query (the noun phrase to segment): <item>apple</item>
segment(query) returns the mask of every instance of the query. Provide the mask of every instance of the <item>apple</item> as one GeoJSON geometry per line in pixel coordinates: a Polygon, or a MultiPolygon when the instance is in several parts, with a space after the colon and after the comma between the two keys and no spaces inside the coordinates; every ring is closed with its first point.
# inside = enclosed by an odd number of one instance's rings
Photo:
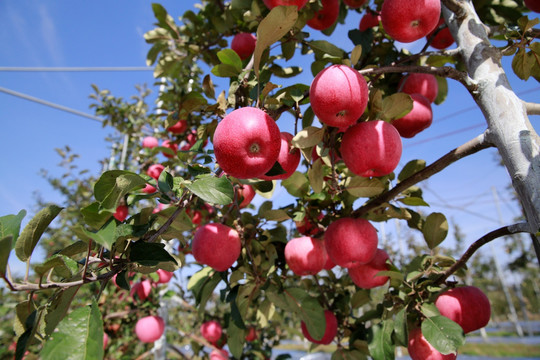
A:
{"type": "Polygon", "coordinates": [[[257,339],[258,337],[257,331],[255,327],[254,326],[250,326],[249,328],[248,326],[248,330],[246,335],[245,338],[246,341],[251,342],[257,339]]]}
{"type": "Polygon", "coordinates": [[[491,307],[488,297],[479,288],[472,286],[463,286],[450,289],[440,294],[434,303],[442,315],[447,317],[460,325],[465,333],[468,333],[479,329],[487,325],[491,316],[491,307]]]}
{"type": "Polygon", "coordinates": [[[326,249],[329,256],[335,264],[347,268],[354,267],[360,264],[365,264],[371,261],[375,256],[377,251],[378,239],[377,232],[373,225],[367,220],[359,218],[358,219],[346,217],[334,221],[328,226],[324,236],[326,249]]]}
{"type": "Polygon", "coordinates": [[[321,0],[322,5],[322,9],[316,12],[312,18],[305,23],[312,28],[318,30],[324,30],[330,28],[337,21],[339,14],[339,0],[321,0]]]}
{"type": "Polygon", "coordinates": [[[198,228],[193,237],[191,246],[193,255],[196,261],[209,266],[218,271],[224,271],[230,268],[241,254],[241,241],[237,231],[225,225],[218,223],[210,223],[198,228]]]}
{"type": "Polygon", "coordinates": [[[260,109],[252,107],[245,107],[234,110],[218,123],[213,137],[215,157],[218,164],[226,173],[239,179],[258,178],[270,170],[278,158],[281,145],[279,128],[271,117],[260,109]]]}
{"type": "Polygon", "coordinates": [[[426,97],[431,103],[434,102],[438,94],[438,84],[437,80],[435,76],[431,74],[419,73],[410,73],[401,79],[399,86],[401,89],[401,91],[410,95],[415,94],[420,94],[426,97]]]}
{"type": "Polygon", "coordinates": [[[285,259],[289,267],[295,274],[299,276],[316,274],[322,270],[326,263],[328,255],[325,246],[324,241],[310,237],[304,236],[305,237],[294,238],[287,242],[284,252],[285,259]]]}
{"type": "Polygon", "coordinates": [[[365,4],[368,0],[343,0],[343,1],[348,7],[353,8],[358,8],[365,4]]]}
{"type": "Polygon", "coordinates": [[[144,193],[151,194],[156,192],[157,190],[157,188],[149,184],[146,184],[144,188],[142,190],[144,193]]]}
{"type": "MultiPolygon", "coordinates": [[[[318,234],[323,230],[319,229],[318,224],[314,223],[307,215],[300,221],[295,221],[295,224],[299,233],[308,236],[313,236],[318,234]]],[[[325,216],[321,213],[320,213],[317,218],[318,220],[322,220],[325,216]]]]}
{"type": "Polygon", "coordinates": [[[163,152],[162,153],[165,157],[170,158],[172,158],[176,156],[176,152],[178,151],[178,146],[176,143],[172,142],[169,140],[165,140],[164,142],[163,140],[162,147],[170,148],[168,149],[172,150],[175,155],[171,155],[167,153],[163,152]]]}
{"type": "Polygon", "coordinates": [[[379,25],[379,23],[381,20],[381,16],[371,11],[367,11],[363,16],[360,21],[359,26],[359,30],[363,32],[370,28],[372,28],[379,25]]]}
{"type": "Polygon", "coordinates": [[[408,351],[410,356],[412,360],[455,360],[458,356],[454,354],[443,355],[437,350],[426,340],[421,331],[421,327],[416,327],[409,332],[408,351]]]}
{"type": "Polygon", "coordinates": [[[362,264],[349,268],[348,271],[350,277],[357,286],[364,289],[369,289],[383,285],[388,281],[389,277],[387,276],[377,276],[377,273],[381,271],[386,271],[390,269],[390,267],[387,263],[389,256],[383,249],[377,249],[375,256],[368,264],[362,264]]]}
{"type": "Polygon", "coordinates": [[[330,344],[335,337],[337,333],[337,328],[338,326],[337,319],[333,312],[329,310],[325,310],[324,312],[326,323],[325,331],[323,337],[319,340],[315,340],[310,334],[307,329],[307,327],[303,321],[301,323],[301,329],[303,334],[306,339],[313,343],[326,345],[330,344]]]}
{"type": "Polygon", "coordinates": [[[150,294],[152,289],[152,285],[150,281],[148,280],[144,280],[136,283],[131,287],[130,294],[132,297],[135,293],[139,299],[143,301],[147,299],[150,294]]]}
{"type": "Polygon", "coordinates": [[[228,360],[229,358],[229,354],[227,350],[225,349],[218,349],[220,350],[215,349],[211,351],[210,356],[209,355],[210,360],[228,360]]]}
{"type": "Polygon", "coordinates": [[[157,180],[161,174],[164,169],[164,166],[161,164],[152,164],[154,165],[150,165],[146,172],[148,176],[149,176],[157,180]]]}
{"type": "Polygon", "coordinates": [[[148,136],[143,138],[142,145],[143,148],[153,148],[158,146],[159,144],[158,140],[154,137],[152,136],[148,136]]]}
{"type": "Polygon", "coordinates": [[[205,339],[211,343],[214,343],[218,341],[222,335],[222,327],[220,323],[215,320],[209,320],[211,321],[204,322],[201,326],[200,330],[201,334],[205,339]]]}
{"type": "Polygon", "coordinates": [[[135,332],[138,338],[141,342],[148,343],[154,342],[159,339],[162,335],[165,328],[165,324],[163,320],[160,316],[149,316],[141,318],[137,322],[135,328],[135,332]]]}
{"type": "Polygon", "coordinates": [[[256,38],[253,34],[249,33],[239,33],[234,36],[231,43],[231,49],[237,53],[242,60],[249,58],[253,53],[255,48],[256,42],[256,38]]]}
{"type": "Polygon", "coordinates": [[[174,134],[181,134],[185,132],[187,130],[188,126],[187,120],[180,120],[173,125],[168,127],[167,130],[168,131],[174,134]]]}
{"type": "Polygon", "coordinates": [[[426,36],[427,40],[431,39],[430,46],[437,49],[441,50],[447,48],[454,43],[454,39],[448,27],[446,26],[440,30],[437,31],[440,26],[445,24],[444,20],[445,19],[441,18],[435,29],[426,36]]]}
{"type": "Polygon", "coordinates": [[[424,37],[436,28],[440,18],[441,10],[441,4],[440,0],[385,0],[382,5],[381,12],[381,19],[383,27],[387,34],[399,42],[408,43],[412,42],[424,37]]]}
{"type": "Polygon", "coordinates": [[[329,256],[327,256],[327,260],[323,268],[325,270],[330,270],[336,266],[336,265],[329,256]]]}
{"type": "Polygon", "coordinates": [[[238,201],[241,201],[239,205],[240,210],[241,209],[247,207],[251,202],[254,197],[255,197],[256,193],[254,189],[251,185],[247,184],[240,184],[240,185],[237,189],[236,188],[238,201]]]}
{"type": "Polygon", "coordinates": [[[108,345],[109,339],[109,337],[107,333],[105,331],[103,334],[103,349],[105,350],[108,345]]]}
{"type": "Polygon", "coordinates": [[[116,218],[115,219],[121,222],[123,222],[127,217],[129,213],[129,210],[127,206],[125,205],[119,205],[116,209],[115,213],[112,215],[116,218]]]}
{"type": "Polygon", "coordinates": [[[157,272],[159,278],[157,282],[158,283],[162,284],[167,283],[170,281],[174,274],[173,273],[162,269],[158,269],[157,272]]]}
{"type": "Polygon", "coordinates": [[[277,161],[281,166],[285,172],[285,173],[277,175],[269,176],[264,175],[259,177],[260,179],[267,180],[281,180],[289,178],[296,170],[300,162],[301,156],[300,149],[292,147],[291,142],[293,138],[293,135],[287,132],[281,132],[280,136],[281,138],[280,153],[279,153],[277,161]]]}
{"type": "Polygon", "coordinates": [[[270,9],[271,9],[277,6],[297,6],[299,10],[300,9],[306,5],[306,3],[310,0],[263,0],[264,4],[270,9]]]}
{"type": "Polygon", "coordinates": [[[187,214],[191,219],[192,223],[196,225],[200,225],[202,221],[202,215],[200,211],[198,210],[193,210],[189,208],[185,210],[187,214]]]}
{"type": "Polygon", "coordinates": [[[345,127],[356,123],[366,108],[369,96],[367,84],[364,78],[354,69],[344,65],[332,65],[319,72],[312,82],[309,93],[311,106],[314,113],[322,123],[336,127],[345,127]]]}
{"type": "Polygon", "coordinates": [[[354,173],[363,177],[376,177],[388,175],[394,171],[400,160],[402,152],[402,144],[400,135],[394,126],[386,122],[379,120],[362,122],[351,127],[346,131],[342,139],[340,150],[343,159],[348,168],[354,173]]]}
{"type": "Polygon", "coordinates": [[[524,0],[524,3],[526,7],[530,10],[535,12],[540,13],[540,1],[536,0],[524,0]]]}
{"type": "Polygon", "coordinates": [[[410,94],[413,101],[413,108],[408,114],[401,118],[392,120],[391,124],[396,128],[401,136],[405,138],[413,138],[415,135],[429,127],[432,123],[433,115],[430,101],[424,96],[420,94],[410,94]]]}

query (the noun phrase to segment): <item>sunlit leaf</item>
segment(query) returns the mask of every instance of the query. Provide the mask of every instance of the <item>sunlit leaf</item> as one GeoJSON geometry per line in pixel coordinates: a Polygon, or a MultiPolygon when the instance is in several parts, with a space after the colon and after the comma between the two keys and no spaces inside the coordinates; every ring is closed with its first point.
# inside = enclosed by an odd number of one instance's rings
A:
{"type": "Polygon", "coordinates": [[[444,214],[436,212],[431,214],[427,217],[422,229],[423,234],[427,244],[430,249],[434,248],[442,242],[446,237],[448,233],[448,223],[446,218],[444,214]]]}
{"type": "Polygon", "coordinates": [[[422,323],[421,328],[422,333],[428,342],[437,350],[441,353],[446,355],[452,353],[457,353],[458,348],[462,346],[465,342],[465,337],[462,329],[458,324],[446,317],[441,315],[436,315],[425,319],[422,323]]]}

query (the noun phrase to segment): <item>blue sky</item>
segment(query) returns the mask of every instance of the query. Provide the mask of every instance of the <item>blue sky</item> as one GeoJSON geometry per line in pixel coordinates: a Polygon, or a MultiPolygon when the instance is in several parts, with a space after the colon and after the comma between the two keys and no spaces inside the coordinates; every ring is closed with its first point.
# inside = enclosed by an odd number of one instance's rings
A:
{"type": "MultiPolygon", "coordinates": [[[[144,33],[153,28],[154,19],[150,2],[127,0],[80,2],[61,0],[50,2],[31,0],[2,0],[0,4],[0,67],[144,67],[148,47],[143,38],[144,33]]],[[[3,166],[0,178],[0,216],[17,213],[23,208],[32,213],[34,201],[33,192],[38,191],[45,200],[58,201],[59,197],[38,174],[42,167],[58,175],[62,171],[55,166],[60,160],[54,149],[68,145],[81,157],[78,164],[96,174],[100,171],[99,161],[109,156],[109,148],[103,139],[110,132],[98,122],[5,94],[0,92],[0,152],[3,166]]],[[[492,193],[492,187],[498,191],[503,220],[509,224],[518,213],[516,205],[510,202],[506,186],[511,182],[504,168],[497,165],[495,150],[491,149],[462,160],[423,184],[425,197],[432,206],[425,211],[442,211],[451,220],[460,224],[468,243],[499,226],[499,217],[492,193]]],[[[14,72],[0,71],[0,86],[91,114],[89,95],[92,91],[90,84],[96,84],[99,88],[111,90],[114,95],[128,98],[135,93],[134,84],[153,84],[152,72],[14,72]]],[[[424,158],[429,163],[482,132],[484,120],[479,110],[465,111],[474,105],[471,98],[459,84],[450,80],[450,96],[444,104],[434,107],[434,120],[432,126],[412,139],[404,139],[404,150],[399,169],[411,159],[424,158]]],[[[513,87],[525,100],[539,102],[539,84],[534,80],[524,82],[511,75],[510,79],[513,87]]],[[[356,28],[360,19],[360,14],[350,13],[345,26],[339,26],[332,41],[350,52],[353,46],[346,35],[349,29],[356,28]]],[[[196,3],[188,0],[176,1],[169,0],[160,2],[175,19],[196,3]]],[[[308,64],[304,64],[306,71],[300,80],[309,83],[312,79],[308,64]]],[[[534,126],[539,129],[538,116],[530,118],[534,126]]],[[[422,48],[422,43],[407,45],[414,49],[422,48]]],[[[509,69],[510,59],[506,58],[505,63],[509,69]]],[[[391,229],[395,224],[389,223],[386,228],[391,229]]]]}

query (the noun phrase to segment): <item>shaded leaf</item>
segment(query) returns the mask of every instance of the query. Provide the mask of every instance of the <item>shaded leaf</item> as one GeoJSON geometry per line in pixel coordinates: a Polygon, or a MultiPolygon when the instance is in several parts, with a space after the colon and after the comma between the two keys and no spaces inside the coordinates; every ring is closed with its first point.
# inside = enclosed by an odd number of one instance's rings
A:
{"type": "Polygon", "coordinates": [[[395,358],[393,342],[392,343],[391,337],[393,330],[394,325],[392,320],[386,318],[382,323],[378,324],[372,326],[370,335],[368,339],[369,343],[369,348],[370,354],[374,360],[382,360],[393,359],[395,358]]]}
{"type": "Polygon", "coordinates": [[[10,235],[3,237],[0,241],[0,276],[3,277],[5,276],[8,262],[12,247],[12,235],[10,235]]]}
{"type": "Polygon", "coordinates": [[[82,232],[87,236],[100,245],[104,247],[110,251],[116,239],[115,237],[116,227],[116,222],[111,220],[106,225],[96,232],[92,232],[81,227],[82,232]]]}
{"type": "Polygon", "coordinates": [[[426,219],[424,225],[423,223],[422,232],[427,244],[430,249],[434,248],[442,242],[446,237],[448,233],[448,223],[446,218],[444,214],[435,212],[429,215],[426,219]]]}
{"type": "Polygon", "coordinates": [[[52,256],[43,263],[35,266],[34,270],[38,275],[42,276],[50,270],[54,268],[57,273],[62,277],[67,279],[72,277],[78,270],[78,266],[77,262],[72,259],[68,257],[63,255],[58,254],[52,256]]]}
{"type": "Polygon", "coordinates": [[[291,195],[296,197],[300,197],[309,192],[309,183],[305,175],[297,171],[295,171],[289,178],[282,180],[282,184],[291,195]]]}
{"type": "Polygon", "coordinates": [[[317,159],[308,170],[308,176],[309,182],[314,192],[315,193],[319,193],[322,191],[324,183],[323,163],[322,159],[317,159]]]}
{"type": "Polygon", "coordinates": [[[458,324],[446,317],[441,315],[436,315],[425,319],[422,323],[421,327],[422,333],[428,342],[438,351],[446,355],[452,353],[456,354],[459,347],[465,343],[465,336],[462,329],[458,324]]]}
{"type": "Polygon", "coordinates": [[[352,195],[358,197],[370,197],[378,195],[385,190],[385,186],[380,179],[374,178],[369,178],[356,176],[346,178],[345,189],[352,195]]]}
{"type": "Polygon", "coordinates": [[[47,307],[45,318],[45,335],[47,336],[51,335],[57,326],[67,313],[72,302],[80,286],[74,286],[67,288],[58,290],[55,294],[53,299],[47,307]]]}
{"type": "Polygon", "coordinates": [[[150,243],[143,241],[132,242],[130,248],[129,258],[133,261],[145,266],[153,266],[157,265],[161,262],[166,262],[170,261],[177,264],[177,262],[164,248],[165,244],[159,243],[150,243]]]}
{"type": "Polygon", "coordinates": [[[296,134],[291,141],[291,145],[294,147],[304,149],[302,148],[307,148],[312,147],[316,145],[322,141],[324,134],[324,129],[310,126],[305,128],[296,134]]]}
{"type": "Polygon", "coordinates": [[[192,184],[186,184],[186,187],[196,195],[206,202],[214,204],[225,205],[232,203],[234,196],[234,190],[230,181],[225,177],[220,177],[220,178],[210,175],[205,175],[198,177],[192,184]]]}
{"type": "Polygon", "coordinates": [[[114,213],[119,202],[124,196],[133,190],[143,188],[146,184],[146,180],[137,174],[128,171],[120,170],[110,170],[103,173],[94,186],[94,195],[96,199],[100,204],[100,211],[106,211],[114,213]]]}
{"type": "Polygon", "coordinates": [[[299,315],[300,319],[304,322],[309,333],[315,340],[320,340],[324,335],[326,327],[326,321],[324,313],[324,310],[317,299],[309,295],[305,290],[298,288],[290,288],[285,290],[285,298],[290,308],[299,315]]]}
{"type": "Polygon", "coordinates": [[[403,117],[411,111],[413,107],[413,102],[411,96],[405,93],[399,92],[383,98],[382,103],[382,112],[380,115],[381,119],[388,121],[401,118],[403,117]]]}
{"type": "Polygon", "coordinates": [[[403,168],[399,174],[398,177],[398,181],[402,181],[416,173],[424,169],[426,165],[426,161],[421,159],[417,160],[412,160],[407,163],[403,168]]]}

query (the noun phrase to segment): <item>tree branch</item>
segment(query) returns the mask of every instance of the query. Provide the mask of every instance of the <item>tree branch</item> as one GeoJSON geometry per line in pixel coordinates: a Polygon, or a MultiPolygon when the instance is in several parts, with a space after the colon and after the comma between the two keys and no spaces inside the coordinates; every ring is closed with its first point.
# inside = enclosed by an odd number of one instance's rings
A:
{"type": "Polygon", "coordinates": [[[527,115],[540,115],[540,104],[536,103],[526,102],[524,102],[525,108],[526,106],[527,115]]]}
{"type": "Polygon", "coordinates": [[[466,263],[479,248],[493,240],[501,237],[518,233],[529,232],[529,225],[526,223],[518,223],[511,225],[502,227],[491,232],[483,236],[479,239],[474,242],[466,251],[457,262],[452,265],[448,270],[446,270],[436,282],[436,284],[442,284],[450,276],[466,264],[466,263]]]}
{"type": "Polygon", "coordinates": [[[353,212],[352,217],[359,217],[368,212],[395,198],[398,195],[412,186],[424,180],[441,171],[451,164],[462,158],[473,154],[479,151],[492,146],[492,144],[487,141],[485,134],[482,134],[451,151],[430,165],[397,184],[395,187],[373,199],[353,212]]]}

